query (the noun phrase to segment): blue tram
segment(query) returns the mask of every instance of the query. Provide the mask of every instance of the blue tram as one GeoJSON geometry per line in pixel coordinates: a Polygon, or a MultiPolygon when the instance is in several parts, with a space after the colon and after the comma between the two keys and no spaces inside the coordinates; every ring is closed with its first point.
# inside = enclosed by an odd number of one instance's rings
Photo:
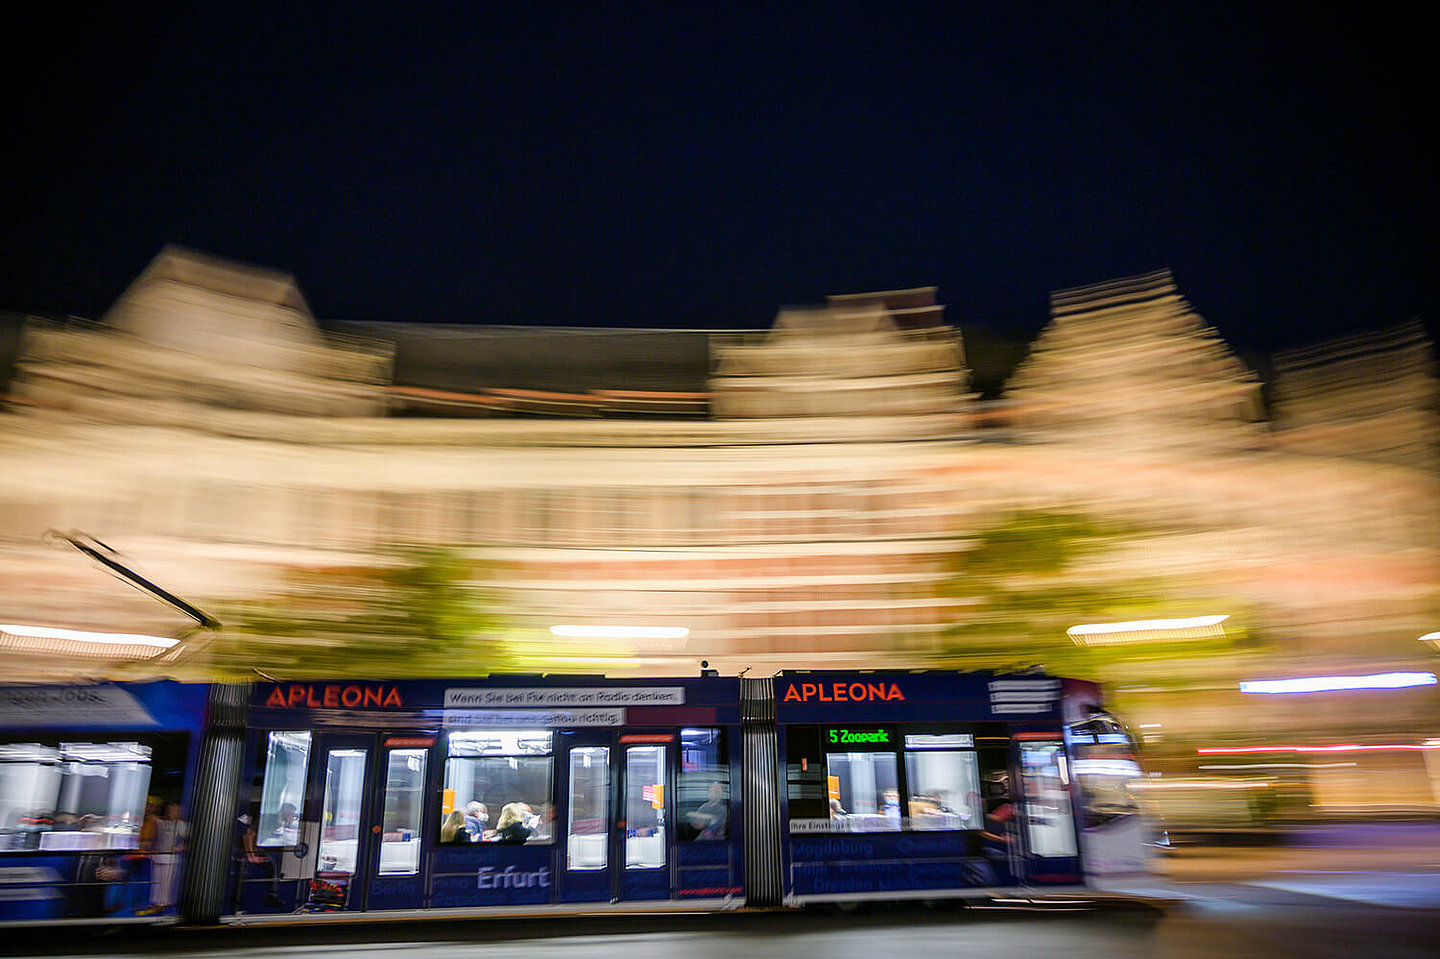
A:
{"type": "Polygon", "coordinates": [[[80,918],[107,921],[176,917],[189,829],[180,813],[191,805],[201,739],[206,720],[207,688],[170,682],[116,683],[75,686],[0,686],[0,922],[32,923],[80,918]]]}
{"type": "Polygon", "coordinates": [[[1062,729],[1062,680],[1040,676],[999,676],[986,673],[880,672],[872,673],[782,673],[773,680],[780,747],[785,762],[785,893],[794,902],[977,895],[1028,887],[1076,887],[1084,881],[1077,814],[1078,798],[1062,729]]]}
{"type": "Polygon", "coordinates": [[[742,802],[731,790],[731,770],[740,768],[739,679],[715,677],[657,680],[509,676],[457,681],[261,683],[251,689],[228,911],[248,913],[570,904],[665,900],[731,900],[742,894],[742,802]]]}
{"type": "Polygon", "coordinates": [[[0,751],[0,807],[16,820],[0,834],[0,921],[167,916],[199,923],[240,916],[533,907],[555,910],[676,903],[715,908],[1056,891],[1094,886],[1128,869],[1144,870],[1144,829],[1126,786],[1139,772],[1124,728],[1103,712],[1095,686],[1038,675],[924,671],[786,672],[759,679],[714,676],[661,679],[510,675],[458,680],[259,682],[247,685],[111,684],[13,689],[0,751]],[[168,845],[145,796],[181,804],[185,842],[168,845]],[[57,705],[76,695],[92,706],[70,710],[57,705]]]}

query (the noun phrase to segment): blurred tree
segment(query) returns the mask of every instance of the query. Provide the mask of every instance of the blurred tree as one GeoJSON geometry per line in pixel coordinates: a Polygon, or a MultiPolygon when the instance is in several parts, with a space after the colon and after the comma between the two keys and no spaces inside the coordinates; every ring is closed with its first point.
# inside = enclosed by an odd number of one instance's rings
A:
{"type": "Polygon", "coordinates": [[[261,669],[313,675],[337,674],[393,677],[428,675],[468,675],[514,668],[515,664],[492,590],[487,587],[488,571],[473,561],[444,548],[400,550],[368,567],[305,571],[294,575],[280,596],[221,606],[220,618],[226,625],[226,637],[212,655],[212,663],[222,671],[261,669]]]}
{"type": "Polygon", "coordinates": [[[1076,513],[1034,510],[1012,513],[979,530],[951,555],[946,592],[960,602],[956,622],[948,632],[940,658],[944,666],[968,668],[1009,668],[1039,664],[1053,673],[1104,680],[1123,678],[1145,663],[1153,680],[1204,658],[1229,653],[1247,636],[1247,617],[1232,602],[1218,606],[1215,597],[1196,594],[1182,584],[1117,572],[1114,564],[1099,562],[1107,552],[1128,541],[1152,534],[1076,513]],[[1143,642],[1104,646],[1076,646],[1065,631],[1076,624],[1181,617],[1221,610],[1232,613],[1223,637],[1175,642],[1143,642]]]}

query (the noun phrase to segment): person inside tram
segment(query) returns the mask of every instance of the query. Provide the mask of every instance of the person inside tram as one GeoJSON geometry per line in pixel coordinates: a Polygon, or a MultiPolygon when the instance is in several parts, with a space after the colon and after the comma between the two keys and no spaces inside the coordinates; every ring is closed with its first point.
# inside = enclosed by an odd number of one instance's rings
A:
{"type": "Polygon", "coordinates": [[[527,824],[527,820],[533,819],[533,815],[527,804],[515,802],[506,804],[502,809],[497,824],[497,837],[495,841],[502,844],[524,844],[530,836],[533,827],[527,824]]]}
{"type": "Polygon", "coordinates": [[[551,840],[555,813],[552,803],[546,802],[541,805],[540,812],[527,820],[527,825],[532,829],[531,839],[542,842],[547,842],[551,840]]]}
{"type": "Polygon", "coordinates": [[[465,830],[471,842],[477,842],[482,840],[487,832],[488,816],[488,809],[482,802],[472,801],[465,807],[464,824],[465,830]]]}
{"type": "Polygon", "coordinates": [[[174,905],[177,899],[180,855],[184,850],[189,831],[188,826],[181,818],[179,803],[171,801],[163,804],[163,814],[152,823],[147,850],[151,853],[151,904],[140,914],[158,914],[164,912],[174,905]]]}
{"type": "Polygon", "coordinates": [[[687,816],[688,820],[699,832],[696,838],[704,840],[726,838],[728,825],[729,803],[724,798],[724,784],[715,781],[709,788],[707,801],[687,816]]]}
{"type": "Polygon", "coordinates": [[[847,811],[843,807],[838,797],[829,799],[829,814],[832,819],[837,819],[842,818],[848,815],[847,811]]]}
{"type": "Polygon", "coordinates": [[[989,849],[1002,849],[1011,842],[1015,816],[1015,808],[1009,793],[1009,774],[1002,770],[989,773],[986,778],[987,807],[983,829],[980,835],[989,849]]]}
{"type": "Polygon", "coordinates": [[[466,828],[466,815],[462,810],[456,809],[450,812],[441,827],[441,843],[447,845],[468,843],[472,841],[469,833],[466,828]]]}
{"type": "Polygon", "coordinates": [[[142,853],[148,853],[153,851],[156,828],[159,821],[162,809],[161,800],[155,796],[149,796],[147,799],[139,835],[139,848],[142,853]]]}
{"type": "Polygon", "coordinates": [[[284,906],[279,894],[279,874],[274,860],[259,849],[256,844],[257,834],[254,825],[254,819],[250,813],[241,813],[234,822],[232,858],[234,862],[235,876],[232,898],[232,911],[238,914],[244,911],[245,901],[244,897],[245,885],[252,872],[259,871],[261,879],[269,879],[265,902],[267,906],[274,908],[284,906]]]}
{"type": "Polygon", "coordinates": [[[287,802],[281,804],[277,811],[276,825],[271,835],[272,839],[280,841],[272,844],[286,846],[294,846],[299,840],[299,824],[296,806],[292,803],[287,802]]]}

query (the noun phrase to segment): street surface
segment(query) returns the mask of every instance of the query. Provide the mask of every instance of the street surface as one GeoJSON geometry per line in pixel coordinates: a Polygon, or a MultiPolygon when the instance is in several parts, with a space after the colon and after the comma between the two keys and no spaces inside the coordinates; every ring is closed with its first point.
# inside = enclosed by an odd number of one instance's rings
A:
{"type": "Polygon", "coordinates": [[[739,955],[749,959],[887,959],[912,956],[1059,957],[1366,957],[1440,957],[1440,823],[1329,827],[1295,831],[1284,844],[1182,847],[1166,858],[1147,892],[1166,895],[1165,901],[1101,900],[1043,903],[1007,902],[969,908],[884,905],[851,914],[816,912],[685,914],[560,918],[439,919],[266,925],[210,930],[118,930],[107,933],[50,930],[5,936],[0,952],[9,955],[154,957],[185,956],[194,959],[279,959],[283,957],[384,959],[720,959],[739,955]]]}

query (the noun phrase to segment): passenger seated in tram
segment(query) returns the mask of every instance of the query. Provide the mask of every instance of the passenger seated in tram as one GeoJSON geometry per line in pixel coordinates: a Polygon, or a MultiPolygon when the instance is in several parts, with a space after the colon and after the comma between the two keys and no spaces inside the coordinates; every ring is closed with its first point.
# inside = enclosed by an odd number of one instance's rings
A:
{"type": "Polygon", "coordinates": [[[923,795],[915,795],[909,801],[909,814],[911,818],[930,817],[937,817],[944,814],[938,798],[933,796],[923,795]]]}
{"type": "Polygon", "coordinates": [[[729,804],[724,798],[724,787],[722,783],[717,782],[710,784],[707,801],[687,816],[691,824],[699,830],[697,839],[724,839],[727,835],[729,804]]]}
{"type": "Polygon", "coordinates": [[[464,827],[471,843],[480,841],[486,837],[488,820],[488,809],[482,802],[472,801],[466,806],[464,818],[464,827]]]}
{"type": "Polygon", "coordinates": [[[455,844],[465,844],[472,841],[466,829],[465,813],[457,809],[449,813],[441,828],[441,843],[446,845],[455,844]]]}
{"type": "Polygon", "coordinates": [[[830,818],[835,819],[843,818],[848,815],[838,798],[831,798],[829,801],[829,810],[830,818]]]}
{"type": "Polygon", "coordinates": [[[495,841],[502,844],[524,844],[531,834],[533,827],[526,822],[533,819],[533,815],[528,805],[521,803],[508,803],[501,810],[496,829],[497,837],[495,841]]]}
{"type": "Polygon", "coordinates": [[[298,841],[299,825],[296,807],[293,803],[286,802],[281,804],[277,811],[276,825],[271,835],[272,840],[279,840],[273,844],[285,846],[294,846],[298,841]]]}
{"type": "Polygon", "coordinates": [[[550,802],[542,803],[540,814],[530,816],[525,823],[533,830],[530,838],[540,842],[548,842],[552,839],[553,833],[554,808],[550,802]]]}

